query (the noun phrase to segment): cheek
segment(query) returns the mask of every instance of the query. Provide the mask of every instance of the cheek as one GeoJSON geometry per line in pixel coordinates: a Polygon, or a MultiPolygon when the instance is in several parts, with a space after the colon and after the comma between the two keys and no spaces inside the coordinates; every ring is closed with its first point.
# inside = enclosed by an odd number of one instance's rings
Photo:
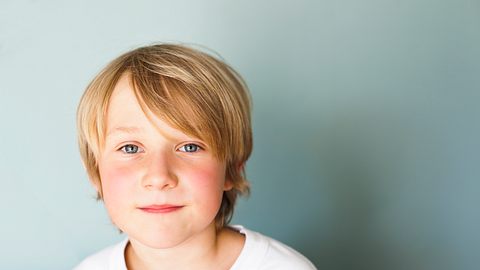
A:
{"type": "Polygon", "coordinates": [[[191,179],[190,183],[200,189],[212,189],[216,187],[221,189],[225,180],[225,169],[221,166],[214,164],[210,164],[206,162],[193,167],[188,170],[188,176],[185,176],[189,179],[191,179]]]}
{"type": "Polygon", "coordinates": [[[99,166],[99,169],[102,186],[103,198],[105,203],[107,207],[117,205],[122,202],[121,198],[125,196],[128,192],[132,190],[132,185],[134,184],[130,179],[135,179],[132,174],[133,170],[124,167],[116,166],[99,166]]]}
{"type": "Polygon", "coordinates": [[[223,193],[223,189],[225,180],[225,171],[223,168],[216,166],[203,166],[191,171],[184,178],[189,179],[188,184],[197,202],[202,205],[215,208],[220,204],[223,193]]]}

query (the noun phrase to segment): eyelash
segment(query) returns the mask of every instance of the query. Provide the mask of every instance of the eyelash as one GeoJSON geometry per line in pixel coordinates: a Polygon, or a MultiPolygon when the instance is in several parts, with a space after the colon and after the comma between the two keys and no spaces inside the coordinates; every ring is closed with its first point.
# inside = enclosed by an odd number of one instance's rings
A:
{"type": "MultiPolygon", "coordinates": [[[[121,151],[125,154],[135,154],[143,152],[143,149],[140,147],[134,144],[127,144],[119,148],[119,151],[121,151]],[[131,148],[135,149],[133,153],[126,150],[131,148]]],[[[204,149],[200,146],[196,144],[192,143],[188,143],[178,148],[181,152],[190,153],[195,153],[200,151],[204,149]],[[187,146],[191,146],[195,147],[195,150],[191,151],[190,151],[186,149],[187,146]],[[180,150],[183,149],[185,150],[180,150]]]]}

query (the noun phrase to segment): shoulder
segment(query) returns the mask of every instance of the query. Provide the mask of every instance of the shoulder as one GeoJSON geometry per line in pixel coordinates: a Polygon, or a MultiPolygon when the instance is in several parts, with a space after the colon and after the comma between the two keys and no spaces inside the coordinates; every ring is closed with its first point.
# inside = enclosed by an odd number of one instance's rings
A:
{"type": "Polygon", "coordinates": [[[81,263],[76,266],[73,270],[99,270],[122,269],[126,269],[126,267],[121,267],[125,265],[124,254],[124,250],[129,240],[126,239],[115,245],[110,246],[101,250],[96,253],[91,255],[84,259],[81,263]]]}
{"type": "Polygon", "coordinates": [[[233,227],[246,236],[245,246],[232,269],[238,270],[247,269],[260,269],[264,270],[273,269],[280,270],[287,269],[310,270],[316,270],[315,266],[304,256],[292,248],[274,239],[257,232],[252,231],[239,226],[233,227]]]}

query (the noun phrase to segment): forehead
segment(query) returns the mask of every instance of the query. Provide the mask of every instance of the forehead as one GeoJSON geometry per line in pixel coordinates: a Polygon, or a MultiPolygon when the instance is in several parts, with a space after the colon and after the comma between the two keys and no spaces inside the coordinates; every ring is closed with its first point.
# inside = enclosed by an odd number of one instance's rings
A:
{"type": "Polygon", "coordinates": [[[139,101],[136,97],[132,83],[128,75],[123,75],[121,77],[115,86],[109,101],[106,118],[106,132],[107,136],[117,133],[139,133],[153,131],[162,133],[162,135],[168,137],[177,136],[186,136],[183,132],[169,125],[152,112],[145,106],[141,106],[139,101]]]}
{"type": "Polygon", "coordinates": [[[106,119],[106,124],[107,130],[111,128],[120,124],[124,125],[133,124],[138,121],[139,116],[145,115],[134,93],[134,91],[128,76],[122,75],[118,82],[116,84],[114,88],[108,104],[106,119]]]}

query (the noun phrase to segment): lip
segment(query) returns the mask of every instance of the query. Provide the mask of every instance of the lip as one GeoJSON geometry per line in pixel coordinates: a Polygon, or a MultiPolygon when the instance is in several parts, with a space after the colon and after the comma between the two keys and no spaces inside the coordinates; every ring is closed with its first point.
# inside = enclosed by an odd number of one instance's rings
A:
{"type": "Polygon", "coordinates": [[[163,204],[161,205],[151,205],[139,207],[138,209],[142,210],[143,212],[150,213],[161,213],[159,214],[165,213],[169,213],[174,212],[181,209],[184,206],[178,205],[163,204]]]}

